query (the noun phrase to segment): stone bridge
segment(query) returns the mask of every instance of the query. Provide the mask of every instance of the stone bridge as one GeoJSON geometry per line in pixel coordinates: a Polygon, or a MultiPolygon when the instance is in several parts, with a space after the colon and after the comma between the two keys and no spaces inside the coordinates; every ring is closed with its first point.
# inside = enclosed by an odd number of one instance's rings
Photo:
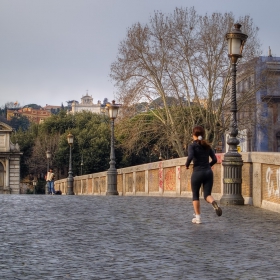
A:
{"type": "MultiPolygon", "coordinates": [[[[191,197],[191,191],[190,180],[192,169],[186,170],[185,166],[186,158],[178,158],[119,169],[117,178],[119,195],[126,196],[154,196],[191,197]]],[[[244,164],[242,168],[242,194],[246,204],[264,208],[273,211],[280,212],[280,153],[270,153],[250,152],[248,153],[241,153],[244,164]]],[[[74,191],[75,195],[105,195],[107,187],[107,171],[103,172],[74,177],[74,191]]],[[[218,201],[223,193],[223,167],[221,163],[223,159],[224,154],[216,154],[219,162],[213,167],[214,177],[213,195],[218,201]]],[[[67,189],[67,178],[55,181],[55,190],[61,190],[64,195],[67,189]]]]}

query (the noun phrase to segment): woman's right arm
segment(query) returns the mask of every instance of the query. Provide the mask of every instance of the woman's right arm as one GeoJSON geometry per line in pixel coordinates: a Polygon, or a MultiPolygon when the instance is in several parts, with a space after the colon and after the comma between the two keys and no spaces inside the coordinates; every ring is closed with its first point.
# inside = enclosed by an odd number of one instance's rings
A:
{"type": "Polygon", "coordinates": [[[185,166],[186,164],[186,168],[188,169],[190,164],[193,159],[194,155],[193,147],[194,146],[190,145],[188,147],[188,156],[185,166]]]}

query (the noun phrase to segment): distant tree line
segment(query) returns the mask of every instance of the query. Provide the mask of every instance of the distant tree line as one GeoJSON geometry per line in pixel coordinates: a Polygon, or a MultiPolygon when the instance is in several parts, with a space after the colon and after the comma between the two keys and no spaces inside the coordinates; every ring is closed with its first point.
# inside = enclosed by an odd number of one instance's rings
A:
{"type": "MultiPolygon", "coordinates": [[[[108,170],[110,159],[111,129],[109,117],[105,114],[95,114],[85,111],[74,114],[67,114],[67,111],[60,111],[57,115],[53,115],[41,124],[32,123],[26,130],[20,129],[12,133],[12,143],[18,143],[23,154],[21,158],[21,178],[28,176],[35,176],[44,181],[44,176],[47,170],[47,163],[46,152],[48,149],[51,153],[51,157],[49,164],[55,171],[56,179],[65,178],[68,176],[69,161],[69,146],[67,140],[67,136],[70,132],[74,137],[74,143],[72,147],[73,171],[74,176],[99,172],[108,170]]],[[[156,137],[151,139],[149,135],[145,135],[145,122],[137,129],[142,130],[141,135],[136,135],[143,141],[136,141],[139,148],[135,149],[133,147],[136,143],[133,135],[127,135],[125,127],[134,126],[135,119],[142,118],[141,112],[129,121],[121,116],[116,120],[115,132],[116,140],[116,167],[119,168],[156,161],[179,156],[173,148],[162,143],[160,139],[156,137]],[[129,145],[130,153],[122,148],[129,145]]],[[[154,122],[153,127],[157,128],[157,122],[151,113],[150,124],[154,122]]]]}

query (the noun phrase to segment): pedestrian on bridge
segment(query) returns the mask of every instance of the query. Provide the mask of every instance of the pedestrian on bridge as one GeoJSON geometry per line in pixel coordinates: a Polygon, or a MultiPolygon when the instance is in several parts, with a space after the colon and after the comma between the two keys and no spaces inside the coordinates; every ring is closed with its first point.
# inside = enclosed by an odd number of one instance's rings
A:
{"type": "Polygon", "coordinates": [[[204,198],[208,203],[211,203],[216,212],[218,216],[222,216],[222,210],[214,199],[211,194],[213,185],[213,174],[212,167],[217,161],[214,151],[206,140],[204,139],[205,135],[205,129],[201,126],[197,126],[193,128],[193,143],[189,145],[188,150],[188,157],[186,163],[186,169],[189,169],[190,164],[193,160],[193,172],[191,178],[191,186],[193,198],[193,204],[195,216],[192,220],[193,223],[200,224],[201,222],[201,216],[199,194],[200,189],[202,184],[203,188],[204,198]],[[211,158],[211,162],[209,162],[209,157],[211,158]]]}
{"type": "Polygon", "coordinates": [[[47,173],[46,178],[48,189],[48,194],[52,194],[53,195],[55,194],[54,183],[54,178],[55,176],[51,167],[47,173]]]}

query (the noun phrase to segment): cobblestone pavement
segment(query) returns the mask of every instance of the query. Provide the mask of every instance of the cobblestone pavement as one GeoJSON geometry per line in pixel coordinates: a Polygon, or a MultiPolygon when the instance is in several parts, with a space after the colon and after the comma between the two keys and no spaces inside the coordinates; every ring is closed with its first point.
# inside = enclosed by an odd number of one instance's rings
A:
{"type": "Polygon", "coordinates": [[[0,223],[0,279],[133,279],[280,279],[280,214],[249,206],[228,206],[223,208],[223,217],[217,217],[209,204],[202,200],[203,224],[191,224],[193,211],[191,200],[186,198],[95,196],[56,196],[34,195],[0,195],[1,218],[0,223]]]}

